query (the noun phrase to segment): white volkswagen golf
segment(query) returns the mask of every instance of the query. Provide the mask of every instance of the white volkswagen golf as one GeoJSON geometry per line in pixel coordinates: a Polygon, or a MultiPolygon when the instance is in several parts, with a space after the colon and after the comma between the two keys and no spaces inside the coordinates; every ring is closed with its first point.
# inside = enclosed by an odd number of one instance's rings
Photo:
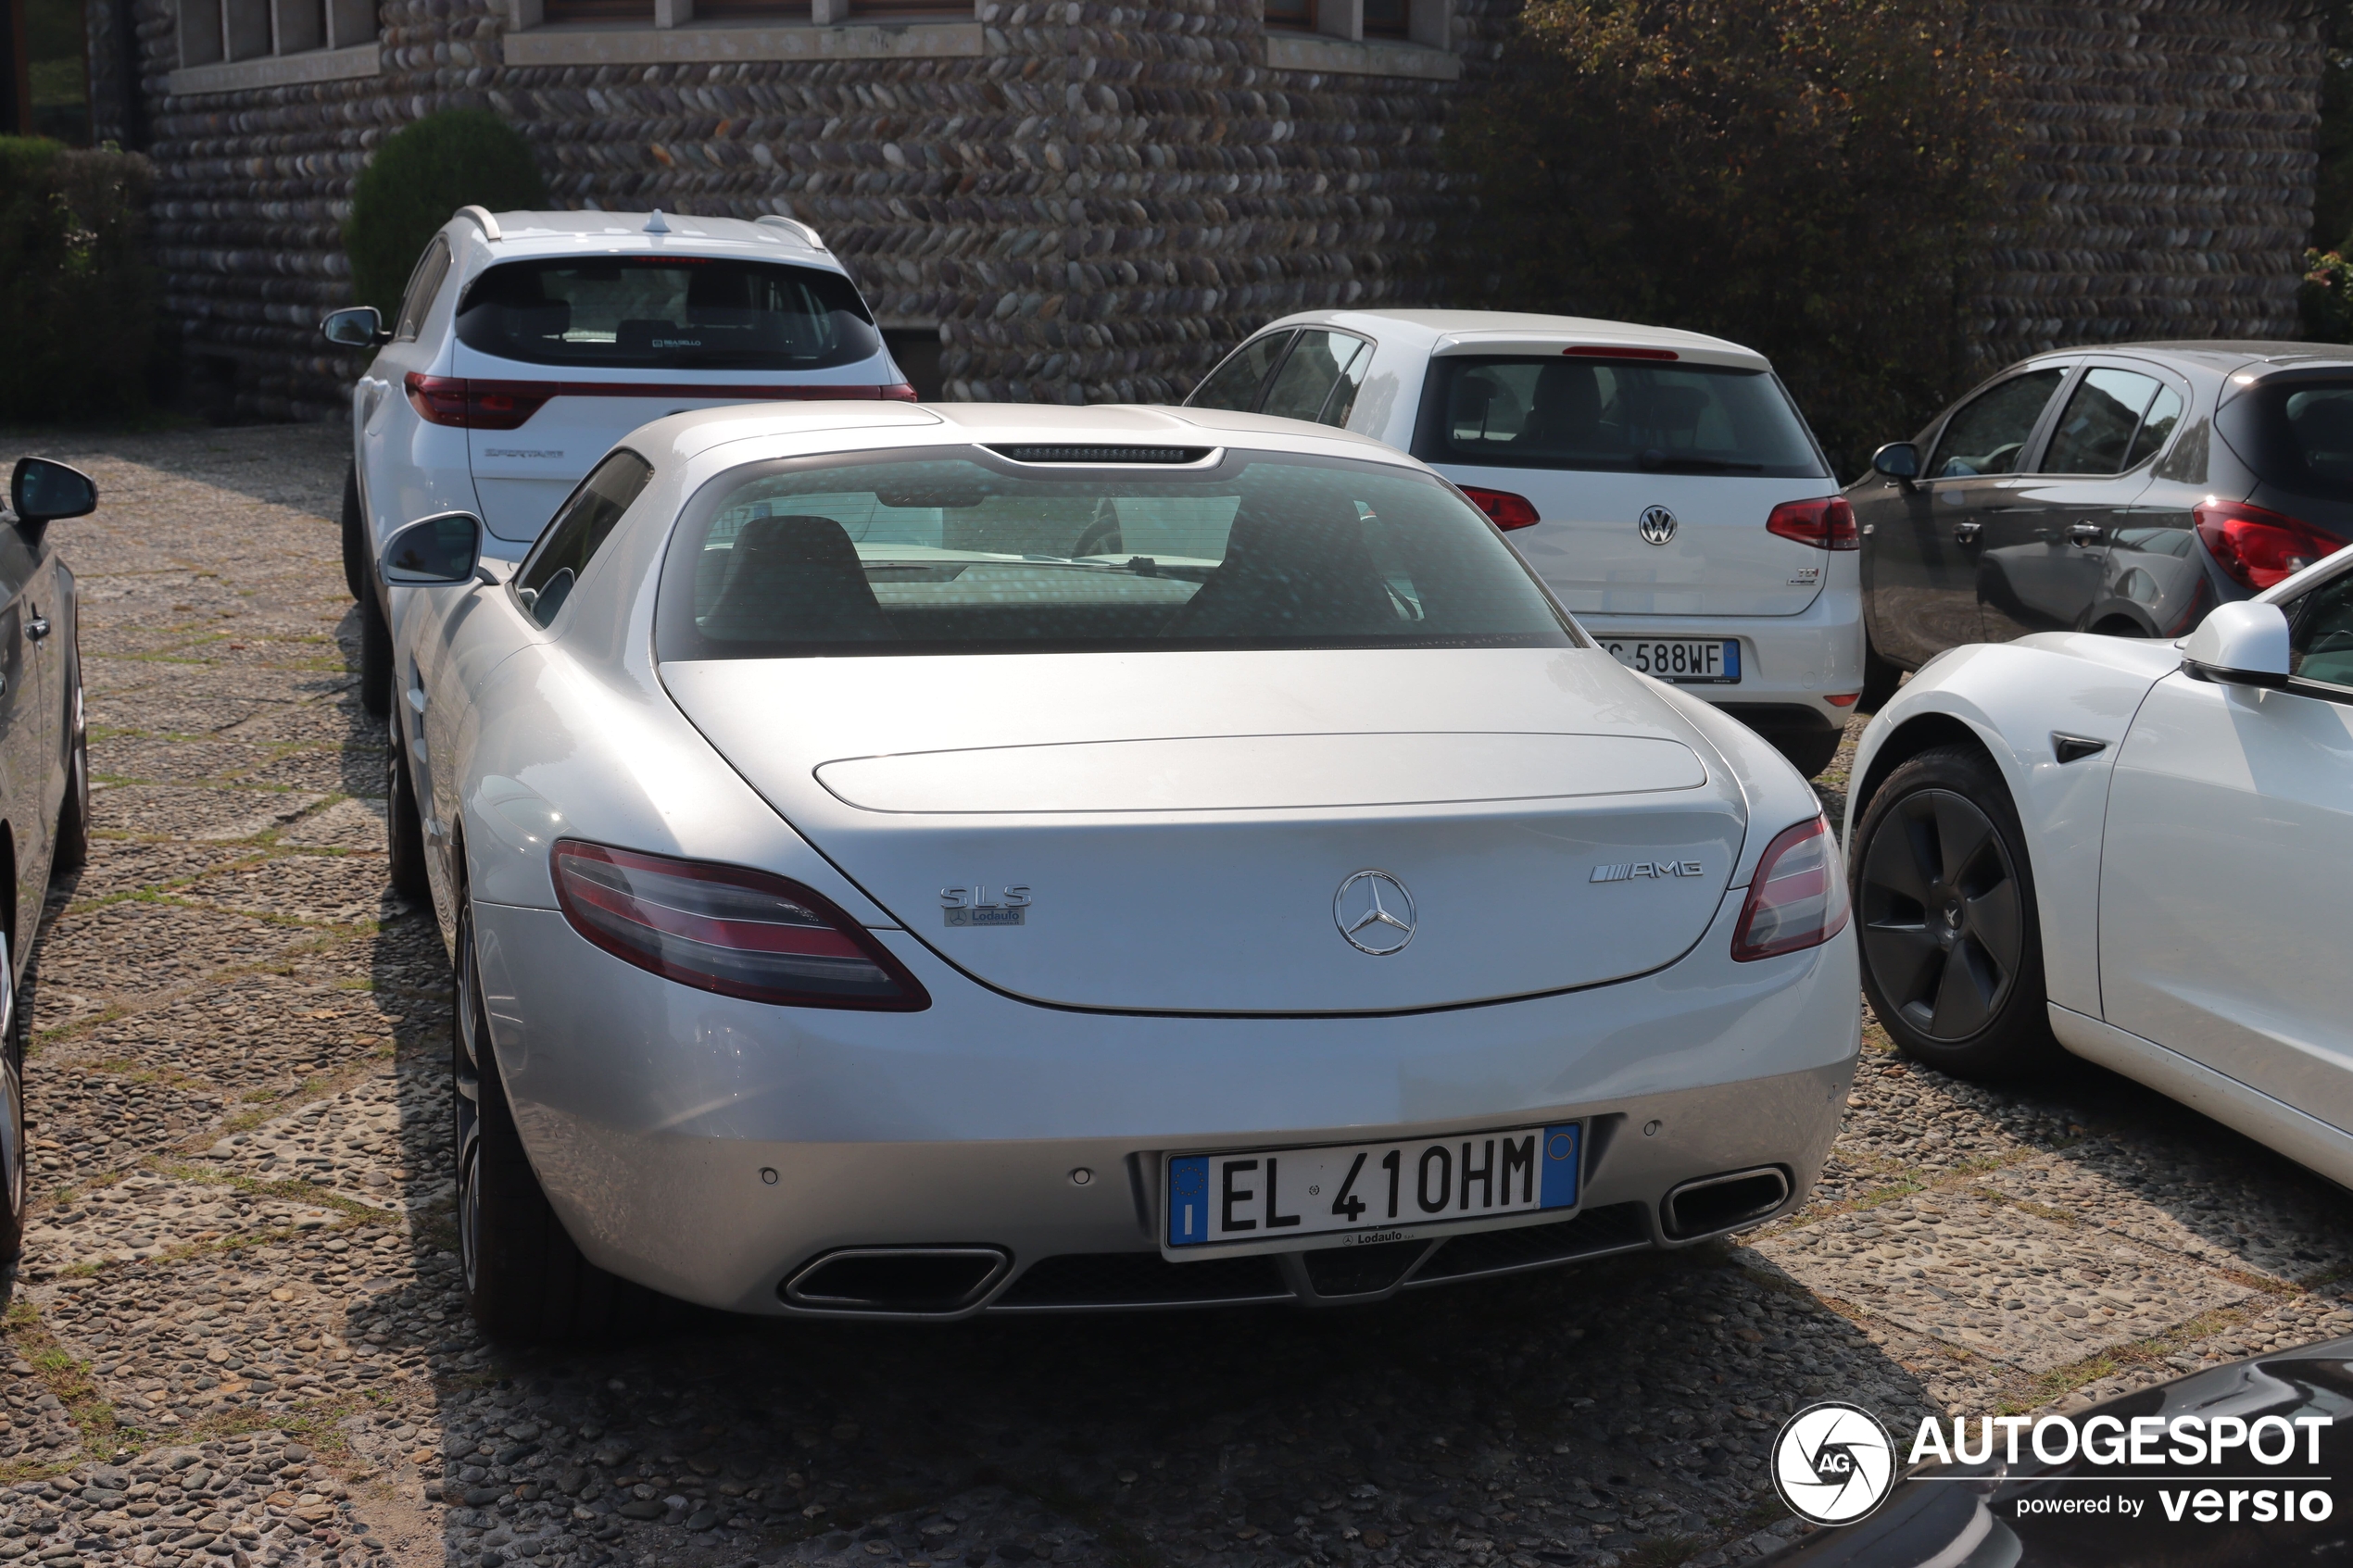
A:
{"type": "Polygon", "coordinates": [[[384,714],[392,695],[384,585],[371,580],[372,560],[395,529],[428,514],[460,508],[484,519],[485,556],[519,560],[582,476],[629,429],[679,409],[769,400],[915,397],[846,270],[811,227],[780,216],[747,221],[652,213],[488,211],[465,207],[424,247],[390,327],[368,306],[333,312],[321,328],[337,346],[376,351],[353,389],[351,464],[342,518],[346,581],[362,611],[362,697],[370,712],[384,714]]]}
{"type": "Polygon", "coordinates": [[[1856,971],[1836,850],[1813,793],[1755,734],[1597,649],[1470,505],[1413,458],[1342,433],[1215,411],[863,403],[689,413],[635,431],[588,476],[520,568],[479,558],[473,517],[423,519],[387,546],[403,700],[396,707],[395,872],[425,876],[454,958],[460,1236],[473,1311],[497,1333],[556,1336],[596,1325],[628,1298],[613,1279],[744,1312],[925,1315],[1242,1301],[1351,1299],[1635,1248],[1680,1246],[1782,1212],[1818,1175],[1857,1054],[1856,971]]]}
{"type": "Polygon", "coordinates": [[[1194,389],[1189,406],[1265,412],[1348,429],[1411,453],[1465,489],[1604,648],[1631,668],[1682,686],[1762,732],[1809,777],[1830,762],[1864,684],[1858,542],[1853,513],[1806,424],[1763,355],[1718,338],[1628,323],[1499,312],[1317,310],[1283,318],[1245,342],[1194,389]]]}

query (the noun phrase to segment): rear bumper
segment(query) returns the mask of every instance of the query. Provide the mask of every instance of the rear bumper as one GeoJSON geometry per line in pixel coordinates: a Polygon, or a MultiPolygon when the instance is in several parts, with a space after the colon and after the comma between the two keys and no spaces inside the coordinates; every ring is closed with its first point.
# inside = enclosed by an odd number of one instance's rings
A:
{"type": "Polygon", "coordinates": [[[1685,688],[1693,696],[1718,707],[1802,708],[1827,724],[1843,728],[1854,709],[1831,704],[1826,697],[1858,693],[1863,685],[1864,633],[1860,590],[1841,581],[1825,587],[1803,614],[1788,617],[1735,617],[1579,615],[1577,621],[1598,640],[1669,637],[1737,639],[1742,645],[1743,676],[1738,684],[1691,684],[1685,688]]]}
{"type": "Polygon", "coordinates": [[[585,943],[554,910],[478,904],[477,926],[500,1067],[535,1169],[573,1236],[599,1265],[673,1296],[732,1311],[794,1315],[779,1288],[807,1263],[839,1248],[939,1246],[999,1248],[1010,1261],[984,1294],[957,1311],[1083,1309],[1205,1300],[1376,1296],[1416,1285],[1637,1247],[1672,1246],[1658,1206],[1680,1183],[1730,1171],[1777,1167],[1800,1202],[1826,1160],[1858,1049],[1857,972],[1851,935],[1784,959],[1734,965],[1728,955],[1737,892],[1683,960],[1647,977],[1556,997],[1410,1016],[1246,1020],[1078,1013],[1023,1004],[978,987],[898,931],[879,932],[936,998],[926,1012],[891,1015],[765,1007],[686,988],[626,965],[585,943]],[[1532,1215],[1391,1254],[1390,1277],[1298,1258],[1163,1263],[1157,1250],[1161,1157],[1166,1151],[1449,1134],[1574,1118],[1592,1127],[1580,1211],[1532,1215]]]}

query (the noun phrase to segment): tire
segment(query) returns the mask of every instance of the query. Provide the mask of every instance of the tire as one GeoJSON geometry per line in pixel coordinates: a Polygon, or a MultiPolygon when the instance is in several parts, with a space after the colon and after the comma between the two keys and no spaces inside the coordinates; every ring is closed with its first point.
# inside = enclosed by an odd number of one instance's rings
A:
{"type": "Polygon", "coordinates": [[[376,595],[371,591],[363,594],[359,603],[361,621],[360,696],[363,708],[370,715],[380,718],[387,716],[391,709],[395,658],[389,627],[376,595]]]}
{"type": "Polygon", "coordinates": [[[24,1120],[23,1066],[26,1022],[17,985],[13,952],[5,938],[0,936],[0,1311],[8,1306],[19,1273],[29,1185],[29,1156],[24,1120]]]}
{"type": "Polygon", "coordinates": [[[1874,795],[1856,833],[1849,874],[1866,996],[1898,1048],[1915,1060],[1961,1077],[2001,1077],[2046,1062],[2057,1051],[2046,1011],[2044,965],[2032,872],[2015,805],[1991,760],[1971,747],[1947,746],[1927,750],[1900,765],[1874,795]]]}
{"type": "Polygon", "coordinates": [[[509,1344],[566,1344],[610,1340],[652,1325],[663,1298],[588,1263],[565,1231],[533,1171],[503,1092],[476,974],[471,901],[461,891],[453,985],[452,1093],[460,1260],[468,1311],[484,1335],[509,1344]]]}
{"type": "Polygon", "coordinates": [[[1810,781],[1825,770],[1834,758],[1843,738],[1843,730],[1830,729],[1818,734],[1809,733],[1780,734],[1768,737],[1776,749],[1810,781]]]}
{"type": "Polygon", "coordinates": [[[341,536],[343,561],[347,587],[355,601],[363,599],[369,577],[367,542],[368,534],[361,508],[355,461],[347,470],[341,516],[341,536]]]}
{"type": "Polygon", "coordinates": [[[430,899],[431,891],[422,840],[421,815],[411,771],[408,766],[402,723],[396,718],[391,724],[387,747],[386,811],[388,880],[395,893],[412,903],[421,904],[430,899]]]}
{"type": "Polygon", "coordinates": [[[90,785],[84,699],[77,655],[74,684],[65,713],[70,734],[68,783],[54,841],[51,861],[51,875],[81,870],[87,862],[90,817],[90,785]]]}
{"type": "Polygon", "coordinates": [[[1867,636],[1864,661],[1864,687],[1856,704],[1856,711],[1863,713],[1876,713],[1893,697],[1901,684],[1904,672],[1899,667],[1883,658],[1869,641],[1867,636]]]}

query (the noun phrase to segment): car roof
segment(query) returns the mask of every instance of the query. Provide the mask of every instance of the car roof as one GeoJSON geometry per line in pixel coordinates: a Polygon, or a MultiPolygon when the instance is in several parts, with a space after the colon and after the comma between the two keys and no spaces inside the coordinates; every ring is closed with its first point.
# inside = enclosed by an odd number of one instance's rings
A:
{"type": "Polygon", "coordinates": [[[1425,465],[1382,443],[1332,427],[1277,417],[1222,410],[1141,405],[1070,406],[1007,403],[950,403],[912,405],[886,401],[812,401],[707,408],[673,415],[647,425],[623,441],[661,466],[664,453],[682,461],[713,457],[727,465],[761,458],[882,447],[1019,444],[1233,445],[1353,458],[1419,470],[1425,465]]]}
{"type": "Polygon", "coordinates": [[[2018,361],[2021,364],[2050,358],[2103,354],[2156,359],[2184,368],[2223,374],[2259,365],[2284,369],[2313,365],[2353,364],[2353,345],[2267,340],[2159,340],[2154,341],[2087,344],[2045,351],[2018,361]]]}
{"type": "Polygon", "coordinates": [[[507,260],[588,255],[677,255],[775,260],[846,272],[812,227],[781,216],[757,220],[660,213],[660,228],[648,228],[658,215],[652,212],[513,210],[486,215],[495,228],[484,223],[474,208],[465,208],[442,230],[470,263],[469,270],[507,260]]]}
{"type": "Polygon", "coordinates": [[[1553,352],[1567,346],[1615,347],[1668,350],[1681,359],[1747,369],[1769,369],[1768,358],[1743,345],[1700,332],[1638,323],[1558,315],[1484,310],[1399,309],[1366,310],[1316,309],[1283,317],[1265,329],[1321,324],[1380,338],[1396,336],[1432,354],[1553,352]]]}

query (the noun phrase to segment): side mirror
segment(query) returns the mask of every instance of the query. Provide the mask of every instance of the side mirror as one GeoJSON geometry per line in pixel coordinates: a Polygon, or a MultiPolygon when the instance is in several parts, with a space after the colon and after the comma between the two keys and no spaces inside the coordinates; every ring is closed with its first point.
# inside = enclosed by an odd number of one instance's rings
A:
{"type": "Polygon", "coordinates": [[[96,508],[97,492],[94,480],[70,466],[46,458],[29,457],[19,459],[13,470],[10,490],[10,504],[19,527],[36,532],[49,521],[89,514],[96,508]]]}
{"type": "Polygon", "coordinates": [[[363,306],[334,310],[321,320],[320,331],[328,342],[340,347],[364,349],[379,346],[391,341],[391,335],[384,330],[380,314],[375,307],[363,306]]]}
{"type": "Polygon", "coordinates": [[[1886,477],[1907,483],[1918,480],[1920,470],[1920,456],[1916,445],[1908,441],[1883,445],[1872,455],[1871,467],[1874,471],[1886,477]]]}
{"type": "Polygon", "coordinates": [[[2190,635],[2179,643],[2184,671],[2197,678],[2227,684],[2268,687],[2285,686],[2290,675],[2290,628],[2284,613],[2274,604],[2257,601],[2239,601],[2218,606],[2190,635]]]}
{"type": "Polygon", "coordinates": [[[444,585],[472,581],[476,575],[483,532],[482,521],[472,514],[459,511],[434,515],[406,525],[391,536],[381,558],[382,578],[387,585],[444,585]]]}

